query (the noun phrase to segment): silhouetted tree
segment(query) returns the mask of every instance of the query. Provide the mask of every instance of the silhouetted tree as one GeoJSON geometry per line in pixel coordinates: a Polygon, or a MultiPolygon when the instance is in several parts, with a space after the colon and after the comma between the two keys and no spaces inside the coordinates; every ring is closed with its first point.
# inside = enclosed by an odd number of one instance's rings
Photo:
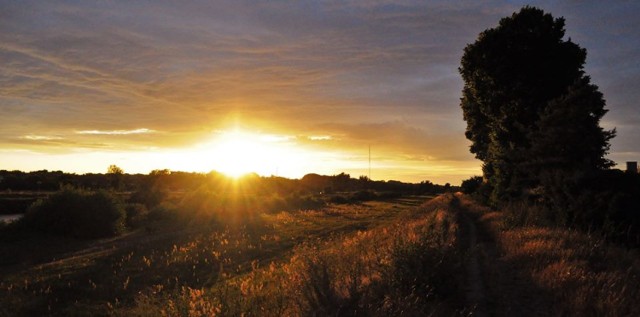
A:
{"type": "Polygon", "coordinates": [[[610,146],[608,141],[615,136],[615,130],[607,131],[599,126],[599,120],[608,112],[604,108],[605,102],[602,95],[598,90],[597,86],[591,84],[589,76],[583,76],[567,89],[565,94],[551,101],[541,114],[537,127],[530,135],[532,146],[531,156],[533,171],[537,174],[545,172],[557,172],[574,173],[578,171],[589,172],[608,168],[612,166],[613,162],[605,158],[610,146]]]}
{"type": "Polygon", "coordinates": [[[603,131],[598,124],[605,111],[602,96],[584,73],[583,68],[587,51],[569,40],[563,40],[565,32],[563,18],[555,18],[539,9],[527,6],[511,16],[502,19],[497,27],[483,31],[476,41],[465,48],[459,71],[464,81],[463,95],[461,105],[467,125],[466,137],[473,142],[470,149],[483,163],[483,173],[492,189],[491,199],[494,203],[520,196],[524,189],[535,187],[538,183],[534,165],[541,169],[546,168],[544,161],[558,154],[563,162],[573,162],[574,156],[555,153],[556,149],[563,148],[567,154],[576,147],[581,148],[575,152],[586,157],[579,157],[585,168],[602,168],[610,165],[603,157],[608,148],[608,140],[613,136],[613,132],[603,131]],[[565,138],[561,135],[573,129],[588,131],[592,139],[565,138]],[[559,126],[556,121],[564,121],[559,126]]]}
{"type": "Polygon", "coordinates": [[[462,181],[461,186],[461,190],[466,194],[472,194],[476,193],[482,184],[483,180],[481,176],[474,176],[470,178],[462,181]]]}
{"type": "Polygon", "coordinates": [[[122,186],[122,179],[124,172],[121,168],[113,164],[109,166],[107,170],[107,174],[111,180],[111,186],[115,189],[120,189],[122,186]]]}
{"type": "Polygon", "coordinates": [[[343,191],[349,189],[349,184],[351,180],[351,179],[350,175],[343,172],[340,173],[340,174],[332,176],[332,181],[334,189],[338,191],[343,191]]]}
{"type": "Polygon", "coordinates": [[[124,174],[124,172],[121,168],[113,164],[109,166],[107,170],[107,174],[124,174]]]}
{"type": "MultiPolygon", "coordinates": [[[[532,144],[530,160],[532,173],[536,175],[539,187],[534,191],[541,196],[539,200],[555,211],[557,222],[585,226],[604,226],[606,214],[610,208],[609,203],[619,190],[614,187],[594,189],[594,184],[603,183],[611,184],[610,176],[599,172],[614,164],[603,156],[609,151],[609,140],[615,136],[615,130],[606,131],[599,126],[599,121],[607,111],[604,109],[605,101],[595,85],[591,84],[589,77],[585,76],[573,84],[564,95],[551,101],[546,109],[541,114],[537,129],[531,133],[532,144]]],[[[607,234],[618,234],[612,231],[607,234]]]]}

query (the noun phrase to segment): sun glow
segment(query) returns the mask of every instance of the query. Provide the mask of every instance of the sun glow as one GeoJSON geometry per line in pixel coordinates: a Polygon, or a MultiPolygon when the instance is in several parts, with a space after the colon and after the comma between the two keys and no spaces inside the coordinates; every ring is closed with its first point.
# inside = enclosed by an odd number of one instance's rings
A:
{"type": "Polygon", "coordinates": [[[215,142],[210,154],[213,154],[212,160],[217,163],[215,167],[219,171],[233,177],[238,177],[256,170],[261,161],[256,158],[267,152],[271,152],[271,150],[265,147],[263,143],[257,141],[255,136],[235,131],[223,133],[215,142]]]}
{"type": "Polygon", "coordinates": [[[208,148],[207,155],[211,163],[211,168],[232,177],[239,177],[252,172],[264,175],[290,174],[305,168],[305,162],[309,161],[310,154],[306,151],[295,146],[293,137],[250,133],[237,130],[218,132],[213,140],[203,145],[208,148]]]}

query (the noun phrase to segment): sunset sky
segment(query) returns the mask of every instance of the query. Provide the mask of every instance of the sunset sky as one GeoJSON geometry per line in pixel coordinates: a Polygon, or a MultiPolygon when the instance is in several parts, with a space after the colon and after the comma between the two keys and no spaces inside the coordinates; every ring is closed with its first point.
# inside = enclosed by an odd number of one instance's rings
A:
{"type": "Polygon", "coordinates": [[[606,128],[617,127],[618,135],[612,142],[611,159],[622,165],[629,160],[640,161],[640,1],[383,1],[0,1],[0,169],[33,171],[43,169],[80,173],[105,171],[113,163],[130,173],[145,173],[158,168],[205,172],[217,170],[233,174],[246,172],[300,178],[306,173],[335,174],[345,171],[355,177],[369,174],[369,146],[371,150],[371,178],[459,184],[461,180],[480,173],[480,163],[469,152],[460,105],[462,82],[457,70],[465,45],[476,40],[478,34],[529,3],[566,20],[567,37],[588,50],[586,70],[605,97],[609,111],[602,124],[606,128]]]}

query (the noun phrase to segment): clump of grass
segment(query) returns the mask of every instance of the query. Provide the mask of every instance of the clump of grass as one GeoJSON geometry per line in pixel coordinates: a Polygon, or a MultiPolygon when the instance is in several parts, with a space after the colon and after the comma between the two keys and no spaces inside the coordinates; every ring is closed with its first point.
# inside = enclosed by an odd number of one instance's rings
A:
{"type": "Polygon", "coordinates": [[[535,205],[528,204],[523,202],[511,202],[501,209],[503,215],[502,226],[506,228],[513,228],[531,226],[557,226],[553,216],[548,209],[535,205]]]}
{"type": "Polygon", "coordinates": [[[418,303],[423,306],[428,306],[430,301],[446,301],[459,300],[458,288],[463,284],[462,278],[461,255],[459,250],[442,238],[438,232],[428,231],[421,235],[417,241],[410,242],[400,241],[393,247],[392,252],[389,279],[390,286],[394,289],[398,290],[399,294],[404,300],[399,302],[409,302],[418,303]]]}

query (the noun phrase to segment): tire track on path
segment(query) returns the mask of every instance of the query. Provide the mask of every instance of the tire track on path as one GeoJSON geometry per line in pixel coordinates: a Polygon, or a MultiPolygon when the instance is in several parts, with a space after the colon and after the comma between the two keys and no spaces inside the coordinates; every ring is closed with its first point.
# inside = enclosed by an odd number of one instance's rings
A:
{"type": "Polygon", "coordinates": [[[472,308],[473,316],[485,317],[490,315],[487,310],[486,289],[483,279],[482,268],[479,254],[483,244],[478,242],[478,230],[474,220],[469,215],[469,211],[465,208],[461,206],[459,198],[461,194],[457,193],[453,198],[450,205],[458,215],[458,219],[460,223],[461,233],[461,241],[467,251],[467,255],[465,263],[466,279],[465,296],[467,307],[472,308]]]}

